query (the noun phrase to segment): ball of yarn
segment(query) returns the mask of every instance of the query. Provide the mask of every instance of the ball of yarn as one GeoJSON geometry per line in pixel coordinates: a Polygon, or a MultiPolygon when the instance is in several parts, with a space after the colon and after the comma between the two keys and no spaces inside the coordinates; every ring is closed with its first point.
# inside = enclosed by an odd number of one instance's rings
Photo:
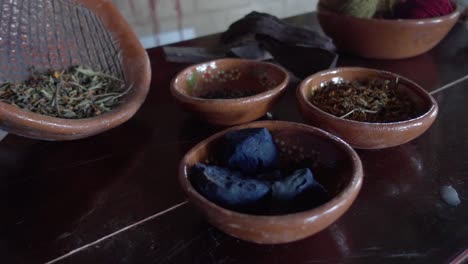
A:
{"type": "Polygon", "coordinates": [[[356,17],[363,18],[372,18],[376,12],[377,11],[377,7],[379,3],[379,0],[347,0],[349,1],[344,1],[344,4],[341,10],[341,13],[356,17]]]}
{"type": "Polygon", "coordinates": [[[381,0],[378,5],[376,15],[373,16],[375,17],[382,18],[386,18],[390,19],[394,17],[394,11],[397,4],[404,0],[381,0]]]}
{"type": "Polygon", "coordinates": [[[380,0],[324,0],[320,3],[329,9],[339,13],[356,17],[363,18],[372,18],[376,12],[380,0]]]}
{"type": "Polygon", "coordinates": [[[452,13],[454,10],[454,6],[450,0],[407,0],[397,5],[395,9],[395,18],[412,19],[416,19],[437,17],[446,15],[452,13]]]}

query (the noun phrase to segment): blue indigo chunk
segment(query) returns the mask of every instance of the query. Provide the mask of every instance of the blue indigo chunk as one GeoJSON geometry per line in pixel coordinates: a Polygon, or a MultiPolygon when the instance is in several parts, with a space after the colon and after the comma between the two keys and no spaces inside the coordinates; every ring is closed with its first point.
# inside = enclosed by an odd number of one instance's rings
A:
{"type": "Polygon", "coordinates": [[[265,128],[249,128],[251,129],[246,129],[234,131],[227,133],[224,138],[225,142],[224,147],[224,156],[227,162],[227,166],[231,169],[235,170],[239,170],[244,173],[250,174],[254,174],[267,171],[273,169],[277,164],[279,155],[277,148],[269,131],[265,128]]]}
{"type": "Polygon", "coordinates": [[[276,181],[272,186],[272,195],[275,200],[285,201],[289,201],[294,199],[299,196],[312,189],[316,189],[317,188],[320,192],[323,187],[315,181],[312,173],[310,169],[306,168],[304,169],[300,169],[295,171],[290,175],[280,181],[276,181]]]}
{"type": "Polygon", "coordinates": [[[270,190],[270,186],[263,182],[253,179],[243,177],[240,172],[233,171],[222,167],[206,165],[198,162],[192,169],[192,182],[197,190],[208,199],[221,205],[228,206],[243,206],[250,205],[261,200],[269,194],[270,190]]]}

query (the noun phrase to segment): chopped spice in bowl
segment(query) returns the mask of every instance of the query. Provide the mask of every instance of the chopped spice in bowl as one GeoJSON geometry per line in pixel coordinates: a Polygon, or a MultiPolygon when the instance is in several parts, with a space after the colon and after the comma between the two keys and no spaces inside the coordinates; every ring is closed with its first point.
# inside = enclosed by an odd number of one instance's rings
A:
{"type": "Polygon", "coordinates": [[[372,149],[391,147],[405,143],[419,136],[430,127],[436,118],[438,111],[438,106],[434,98],[422,88],[410,80],[392,73],[371,69],[350,67],[323,71],[311,76],[302,82],[297,91],[297,98],[301,113],[308,123],[315,125],[342,138],[355,148],[372,149]]]}
{"type": "Polygon", "coordinates": [[[313,91],[309,97],[310,102],[322,110],[340,118],[362,122],[381,123],[387,123],[403,121],[417,117],[419,113],[409,97],[404,94],[398,92],[398,77],[394,80],[368,79],[349,82],[345,81],[337,82],[329,82],[319,89],[313,91]]]}
{"type": "Polygon", "coordinates": [[[188,67],[177,75],[171,85],[171,92],[176,101],[180,106],[200,119],[212,124],[227,126],[249,122],[259,118],[266,114],[276,103],[284,93],[289,81],[289,74],[281,67],[270,63],[241,59],[221,59],[188,67]]]}

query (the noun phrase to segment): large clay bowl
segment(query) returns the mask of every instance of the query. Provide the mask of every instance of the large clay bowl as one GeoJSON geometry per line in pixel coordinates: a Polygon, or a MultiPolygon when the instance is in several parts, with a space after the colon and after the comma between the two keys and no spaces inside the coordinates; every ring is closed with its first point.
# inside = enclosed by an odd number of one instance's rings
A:
{"type": "Polygon", "coordinates": [[[426,131],[434,122],[438,113],[438,105],[434,98],[426,91],[415,83],[401,76],[389,72],[371,69],[354,67],[343,67],[320,72],[313,75],[304,80],[299,86],[296,93],[300,111],[305,120],[310,124],[314,125],[340,137],[352,146],[356,148],[365,149],[378,149],[396,146],[410,141],[416,138],[426,131]],[[309,99],[312,95],[312,91],[319,88],[324,84],[332,81],[339,80],[349,81],[366,79],[371,78],[390,80],[399,79],[399,83],[398,92],[406,94],[420,114],[415,118],[398,122],[380,123],[359,122],[338,117],[323,111],[311,103],[309,99]]]}
{"type": "Polygon", "coordinates": [[[266,114],[278,101],[284,93],[289,81],[289,74],[281,67],[270,63],[241,59],[222,59],[192,66],[179,73],[172,83],[171,88],[171,92],[176,101],[183,108],[199,119],[215,125],[228,126],[241,124],[255,120],[266,114]],[[227,93],[238,92],[241,94],[249,94],[249,96],[229,99],[223,98],[202,98],[205,94],[223,91],[227,93]]]}
{"type": "Polygon", "coordinates": [[[18,56],[10,56],[0,48],[0,59],[4,62],[0,68],[0,81],[26,79],[31,65],[38,69],[50,69],[59,70],[74,65],[84,65],[120,75],[125,79],[126,87],[130,89],[119,106],[107,113],[92,118],[76,119],[63,119],[38,114],[24,110],[9,104],[0,102],[0,128],[11,133],[33,138],[48,140],[70,140],[83,138],[100,133],[115,127],[125,122],[132,117],[143,103],[149,90],[151,71],[149,60],[147,54],[132,29],[111,1],[103,0],[89,0],[69,1],[49,0],[43,5],[34,6],[35,2],[28,6],[31,12],[21,12],[22,18],[29,23],[29,35],[11,34],[0,37],[12,45],[11,49],[19,49],[18,56]],[[47,31],[42,35],[54,36],[54,38],[46,38],[38,35],[42,29],[47,31]],[[55,22],[47,22],[50,16],[57,16],[55,22]],[[27,42],[23,41],[25,37],[36,40],[27,42]],[[58,10],[49,8],[52,3],[58,10]]]}
{"type": "Polygon", "coordinates": [[[203,141],[190,150],[182,159],[179,169],[179,181],[191,204],[200,210],[209,222],[226,233],[241,239],[262,244],[273,244],[290,242],[302,239],[312,235],[326,228],[334,222],[348,210],[359,193],[362,184],[363,174],[361,162],[357,154],[350,146],[340,139],[317,128],[301,124],[278,121],[262,121],[234,127],[216,134],[203,141]],[[291,157],[307,156],[313,155],[316,163],[314,176],[332,194],[332,198],[327,202],[317,207],[295,213],[280,215],[258,215],[242,213],[224,208],[208,200],[194,189],[189,179],[189,170],[196,162],[204,162],[213,152],[218,151],[217,146],[224,134],[230,131],[245,128],[266,128],[270,130],[276,142],[280,142],[284,152],[291,153],[291,157]],[[299,146],[303,149],[302,153],[297,153],[299,146]]]}
{"type": "Polygon", "coordinates": [[[340,14],[329,10],[321,5],[318,5],[318,19],[324,32],[333,39],[335,45],[341,51],[367,58],[386,59],[399,59],[413,57],[419,55],[428,51],[438,44],[454,26],[460,16],[460,12],[458,8],[452,13],[445,16],[423,19],[373,19],[361,18],[340,14]]]}

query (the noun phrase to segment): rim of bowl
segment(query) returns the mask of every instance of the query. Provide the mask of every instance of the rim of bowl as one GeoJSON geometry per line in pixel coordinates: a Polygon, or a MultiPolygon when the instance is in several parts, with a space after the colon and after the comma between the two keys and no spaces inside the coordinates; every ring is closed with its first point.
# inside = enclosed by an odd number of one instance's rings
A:
{"type": "Polygon", "coordinates": [[[439,23],[448,20],[455,19],[460,16],[461,12],[460,13],[460,8],[458,4],[452,1],[451,3],[455,7],[452,13],[441,16],[429,18],[418,18],[420,19],[415,18],[405,19],[401,18],[395,19],[373,18],[365,18],[355,17],[350,15],[338,13],[325,7],[319,3],[317,5],[317,12],[328,13],[336,15],[344,16],[355,19],[359,20],[368,21],[378,21],[382,23],[407,23],[418,24],[435,23],[439,23]]]}
{"type": "MultiPolygon", "coordinates": [[[[36,131],[40,133],[53,133],[58,135],[75,137],[89,134],[98,128],[107,126],[100,122],[106,120],[110,123],[119,124],[127,120],[136,113],[138,109],[144,101],[149,90],[151,75],[151,70],[149,58],[146,52],[128,23],[123,17],[114,4],[105,0],[91,1],[82,0],[80,3],[90,10],[103,21],[105,30],[111,31],[103,16],[109,16],[119,21],[119,28],[121,32],[125,32],[125,41],[121,41],[121,50],[131,50],[137,53],[137,57],[143,62],[137,66],[144,72],[138,80],[139,85],[131,88],[128,94],[124,96],[122,103],[114,108],[110,111],[97,116],[77,119],[69,119],[49,116],[29,111],[5,102],[0,102],[0,121],[6,119],[11,123],[29,127],[31,131],[36,131]]],[[[124,79],[126,89],[134,84],[129,83],[124,79]]],[[[38,138],[51,138],[39,136],[38,138]]],[[[120,36],[115,39],[123,39],[120,36]]]]}
{"type": "Polygon", "coordinates": [[[425,90],[419,85],[407,78],[397,74],[387,71],[375,69],[360,67],[340,67],[337,68],[321,71],[314,74],[308,77],[301,82],[296,92],[299,93],[299,97],[304,101],[308,108],[313,110],[332,119],[343,122],[358,125],[358,124],[362,125],[379,126],[403,125],[415,122],[416,121],[424,119],[433,114],[433,112],[438,110],[438,105],[436,100],[425,90]],[[409,119],[395,122],[364,122],[346,119],[338,117],[323,110],[319,108],[309,101],[305,94],[306,89],[309,88],[308,83],[313,79],[317,77],[335,73],[335,72],[340,71],[344,71],[355,70],[364,71],[368,71],[385,74],[401,79],[413,86],[413,89],[417,89],[419,97],[428,97],[423,100],[429,99],[431,103],[429,109],[422,114],[414,118],[409,119]]]}
{"type": "Polygon", "coordinates": [[[258,121],[229,128],[215,134],[202,141],[189,150],[184,156],[179,165],[179,181],[182,185],[184,192],[190,193],[199,201],[208,206],[213,210],[221,214],[243,218],[249,218],[258,221],[264,221],[279,220],[288,222],[295,219],[308,218],[315,217],[311,215],[319,217],[319,213],[325,215],[347,201],[349,197],[355,193],[359,193],[363,182],[363,168],[362,163],[356,151],[350,145],[340,138],[319,128],[304,124],[284,121],[258,121]],[[222,136],[227,132],[252,127],[261,127],[262,124],[276,124],[283,127],[294,127],[313,132],[323,136],[328,140],[332,141],[348,155],[352,164],[352,173],[351,178],[344,188],[336,195],[331,199],[325,203],[313,208],[298,212],[286,214],[272,215],[262,215],[250,214],[234,211],[223,207],[207,199],[195,189],[190,181],[186,172],[187,162],[188,156],[194,153],[200,147],[222,136]]]}
{"type": "Polygon", "coordinates": [[[259,101],[270,97],[279,93],[287,87],[289,83],[290,78],[288,72],[281,66],[272,63],[247,59],[231,58],[223,58],[196,64],[185,68],[176,75],[171,82],[171,90],[173,94],[178,98],[186,102],[203,103],[207,103],[211,104],[218,103],[242,103],[246,101],[259,101]],[[238,98],[226,99],[209,99],[192,96],[182,93],[177,85],[177,83],[182,76],[190,70],[206,64],[223,62],[224,61],[236,61],[245,64],[247,63],[272,66],[284,74],[285,78],[279,84],[274,86],[274,87],[263,92],[248,96],[238,98]]]}

